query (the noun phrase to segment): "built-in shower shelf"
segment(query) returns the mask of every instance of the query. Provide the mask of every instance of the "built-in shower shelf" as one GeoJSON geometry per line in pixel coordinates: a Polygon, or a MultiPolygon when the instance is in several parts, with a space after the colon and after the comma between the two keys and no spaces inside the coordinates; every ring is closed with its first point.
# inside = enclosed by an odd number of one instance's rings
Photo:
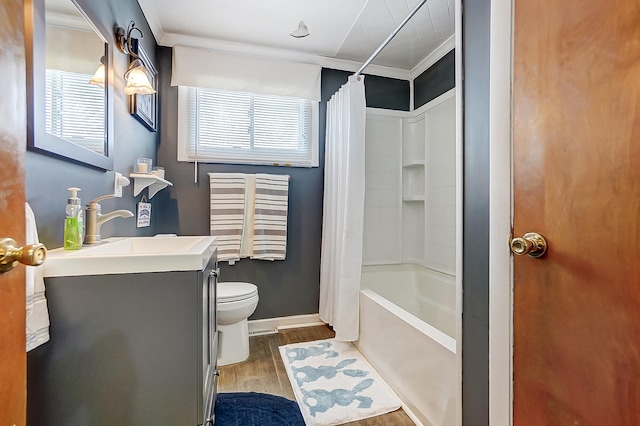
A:
{"type": "Polygon", "coordinates": [[[149,200],[159,191],[174,184],[158,176],[151,174],[147,174],[133,173],[129,175],[134,181],[134,196],[139,195],[142,190],[148,187],[149,189],[148,194],[149,200]]]}
{"type": "Polygon", "coordinates": [[[415,201],[424,200],[425,198],[425,171],[424,162],[419,163],[417,162],[411,165],[402,167],[402,190],[403,200],[415,201]]]}

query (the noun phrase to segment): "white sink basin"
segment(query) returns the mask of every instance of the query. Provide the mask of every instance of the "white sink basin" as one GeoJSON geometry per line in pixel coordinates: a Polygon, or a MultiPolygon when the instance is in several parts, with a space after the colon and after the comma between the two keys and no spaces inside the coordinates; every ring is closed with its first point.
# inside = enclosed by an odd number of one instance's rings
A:
{"type": "Polygon", "coordinates": [[[44,277],[115,274],[195,270],[199,270],[205,267],[215,248],[215,237],[207,236],[163,236],[154,237],[107,238],[97,245],[85,246],[79,250],[73,250],[55,249],[48,252],[46,260],[43,265],[44,277]]]}

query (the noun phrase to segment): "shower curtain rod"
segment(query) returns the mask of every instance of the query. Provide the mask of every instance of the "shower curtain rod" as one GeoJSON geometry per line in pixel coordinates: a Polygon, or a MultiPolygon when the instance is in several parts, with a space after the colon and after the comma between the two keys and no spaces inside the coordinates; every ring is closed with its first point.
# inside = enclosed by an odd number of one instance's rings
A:
{"type": "Polygon", "coordinates": [[[399,25],[390,35],[373,53],[365,62],[355,74],[355,76],[359,76],[363,71],[377,56],[389,43],[395,36],[404,26],[415,14],[428,0],[421,0],[419,3],[412,11],[399,25]]]}

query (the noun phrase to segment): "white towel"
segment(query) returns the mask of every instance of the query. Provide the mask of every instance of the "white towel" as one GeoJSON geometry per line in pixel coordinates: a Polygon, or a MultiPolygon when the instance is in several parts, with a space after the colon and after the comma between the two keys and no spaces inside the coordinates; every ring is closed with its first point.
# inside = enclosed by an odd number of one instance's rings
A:
{"type": "Polygon", "coordinates": [[[288,195],[289,175],[256,174],[256,185],[254,231],[253,259],[270,260],[284,260],[286,255],[287,225],[288,195]]]}
{"type": "Polygon", "coordinates": [[[218,252],[218,260],[225,261],[234,261],[240,259],[240,250],[244,225],[245,205],[245,175],[240,173],[209,173],[210,181],[210,235],[215,236],[218,252]]]}
{"type": "MultiPolygon", "coordinates": [[[[27,266],[25,273],[26,297],[26,350],[29,351],[50,340],[49,329],[49,317],[47,303],[45,296],[45,289],[42,266],[27,266]]],[[[39,242],[36,224],[35,216],[28,203],[25,203],[25,212],[26,244],[34,244],[39,242]]]]}

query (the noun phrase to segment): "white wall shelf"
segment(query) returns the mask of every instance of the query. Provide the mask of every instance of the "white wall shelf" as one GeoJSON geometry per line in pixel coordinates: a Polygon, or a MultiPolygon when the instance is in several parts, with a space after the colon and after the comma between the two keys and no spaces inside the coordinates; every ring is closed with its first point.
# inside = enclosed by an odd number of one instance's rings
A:
{"type": "Polygon", "coordinates": [[[133,173],[129,175],[134,181],[134,196],[139,195],[142,190],[148,187],[149,189],[149,200],[159,191],[163,189],[168,186],[172,186],[172,183],[164,179],[152,174],[147,174],[133,173]]]}
{"type": "Polygon", "coordinates": [[[406,166],[402,168],[402,188],[403,200],[408,200],[425,199],[425,168],[424,164],[416,164],[411,166],[406,166]]]}

